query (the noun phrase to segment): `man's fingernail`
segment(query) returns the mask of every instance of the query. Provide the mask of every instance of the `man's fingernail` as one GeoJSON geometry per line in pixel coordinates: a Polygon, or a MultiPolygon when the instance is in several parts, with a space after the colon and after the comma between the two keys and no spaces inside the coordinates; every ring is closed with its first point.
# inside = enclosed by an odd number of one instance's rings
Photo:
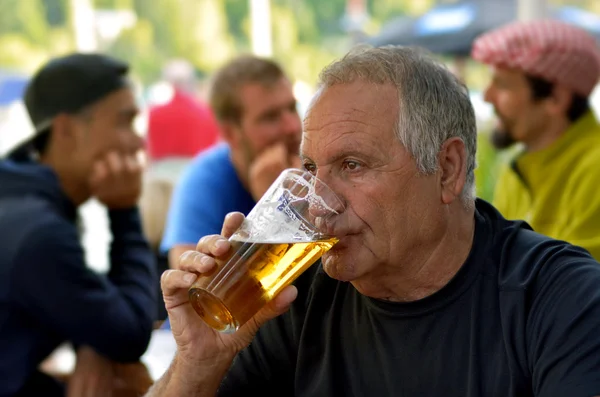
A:
{"type": "Polygon", "coordinates": [[[228,241],[224,239],[220,239],[215,242],[215,246],[220,249],[224,249],[228,247],[228,241]]]}

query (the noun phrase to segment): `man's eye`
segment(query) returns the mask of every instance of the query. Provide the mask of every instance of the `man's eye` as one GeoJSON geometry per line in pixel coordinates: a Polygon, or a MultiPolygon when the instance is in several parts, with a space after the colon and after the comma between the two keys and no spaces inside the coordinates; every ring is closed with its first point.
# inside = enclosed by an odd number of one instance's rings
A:
{"type": "Polygon", "coordinates": [[[361,168],[361,164],[359,162],[350,160],[347,160],[343,162],[343,168],[348,170],[351,171],[355,171],[361,168]]]}
{"type": "Polygon", "coordinates": [[[316,174],[316,169],[317,169],[315,165],[311,163],[304,163],[303,166],[305,170],[313,174],[316,174]]]}

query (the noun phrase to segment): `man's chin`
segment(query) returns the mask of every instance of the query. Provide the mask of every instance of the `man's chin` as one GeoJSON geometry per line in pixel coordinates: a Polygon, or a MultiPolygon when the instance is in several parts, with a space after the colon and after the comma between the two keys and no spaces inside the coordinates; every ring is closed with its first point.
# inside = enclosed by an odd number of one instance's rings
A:
{"type": "Polygon", "coordinates": [[[500,150],[506,149],[510,147],[516,143],[516,140],[512,137],[510,133],[504,130],[500,129],[494,129],[491,134],[490,138],[490,142],[495,149],[500,150]]]}
{"type": "Polygon", "coordinates": [[[352,265],[345,264],[345,258],[337,253],[333,253],[330,251],[323,256],[322,261],[322,265],[323,269],[328,276],[336,280],[344,282],[352,281],[354,279],[352,265]]]}

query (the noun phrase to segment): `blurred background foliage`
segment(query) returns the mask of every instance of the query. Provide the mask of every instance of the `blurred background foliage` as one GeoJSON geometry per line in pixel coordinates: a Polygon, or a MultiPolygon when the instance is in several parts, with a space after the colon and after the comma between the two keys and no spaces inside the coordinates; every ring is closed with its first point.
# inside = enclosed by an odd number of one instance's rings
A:
{"type": "MultiPolygon", "coordinates": [[[[135,24],[120,31],[116,38],[99,42],[101,50],[129,61],[142,82],[150,82],[159,77],[159,71],[165,60],[177,57],[185,57],[193,63],[201,74],[208,74],[236,53],[250,51],[249,0],[91,0],[91,4],[97,10],[130,10],[135,14],[135,24]]],[[[271,0],[272,33],[274,57],[282,63],[293,77],[312,83],[322,67],[347,50],[352,40],[342,26],[347,0],[271,0]]],[[[0,0],[0,66],[31,72],[49,57],[76,49],[73,29],[73,0],[0,0]]],[[[433,0],[375,0],[366,2],[370,18],[365,26],[366,32],[374,34],[387,19],[399,15],[416,15],[426,11],[434,4],[433,0]]]]}
{"type": "MultiPolygon", "coordinates": [[[[94,8],[99,31],[98,50],[114,55],[129,62],[137,80],[146,87],[160,79],[160,72],[166,60],[182,57],[191,61],[200,76],[208,77],[216,69],[234,55],[251,51],[249,0],[0,0],[0,68],[30,74],[51,57],[76,49],[74,17],[77,1],[84,1],[94,8]]],[[[334,59],[342,55],[352,46],[354,38],[345,28],[344,17],[351,0],[271,0],[271,12],[273,57],[281,62],[293,79],[302,81],[310,86],[314,84],[320,70],[334,59]]],[[[385,22],[395,17],[420,15],[439,2],[451,2],[455,0],[365,0],[368,18],[362,28],[366,35],[376,34],[385,22]]],[[[505,155],[494,151],[487,140],[488,125],[481,125],[477,175],[478,194],[485,198],[491,198],[499,164],[505,155]]],[[[464,79],[470,90],[477,92],[483,88],[488,78],[488,69],[470,60],[464,60],[464,79]]],[[[549,0],[549,5],[574,5],[600,14],[600,0],[549,0]]],[[[451,68],[455,59],[443,58],[451,68]]]]}
{"type": "MultiPolygon", "coordinates": [[[[129,61],[142,82],[147,83],[156,79],[165,60],[176,57],[185,57],[193,63],[201,74],[209,74],[234,54],[250,51],[249,0],[88,0],[97,11],[110,10],[132,11],[135,19],[133,25],[120,29],[116,36],[98,43],[101,50],[129,61]]],[[[345,52],[352,44],[350,35],[345,31],[343,22],[348,0],[271,0],[272,37],[274,57],[283,63],[293,77],[312,83],[323,66],[345,52]]],[[[0,0],[0,65],[30,72],[51,56],[75,49],[73,29],[73,0],[0,0]]],[[[413,16],[422,14],[436,4],[436,0],[366,0],[369,18],[363,29],[368,34],[375,34],[387,20],[401,15],[413,16]]],[[[600,13],[600,0],[555,0],[550,3],[577,5],[600,13]]],[[[477,69],[468,61],[467,76],[478,75],[477,69]]],[[[481,79],[474,77],[475,83],[481,79]]]]}

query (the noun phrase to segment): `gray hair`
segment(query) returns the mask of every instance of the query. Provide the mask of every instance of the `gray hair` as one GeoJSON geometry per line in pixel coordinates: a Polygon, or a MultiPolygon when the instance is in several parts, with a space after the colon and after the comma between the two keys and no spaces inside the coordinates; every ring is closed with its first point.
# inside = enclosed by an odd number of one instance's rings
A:
{"type": "Polygon", "coordinates": [[[363,80],[377,85],[392,84],[397,88],[399,97],[399,118],[396,128],[396,134],[398,138],[415,160],[418,168],[423,174],[433,174],[438,168],[438,155],[444,142],[450,138],[457,137],[464,141],[467,158],[467,169],[466,182],[461,195],[463,203],[468,207],[472,207],[475,195],[475,177],[477,136],[475,114],[466,88],[446,67],[434,60],[426,51],[411,47],[387,46],[376,48],[365,46],[358,46],[341,59],[326,67],[319,76],[320,91],[334,85],[351,83],[356,80],[363,80]]]}

